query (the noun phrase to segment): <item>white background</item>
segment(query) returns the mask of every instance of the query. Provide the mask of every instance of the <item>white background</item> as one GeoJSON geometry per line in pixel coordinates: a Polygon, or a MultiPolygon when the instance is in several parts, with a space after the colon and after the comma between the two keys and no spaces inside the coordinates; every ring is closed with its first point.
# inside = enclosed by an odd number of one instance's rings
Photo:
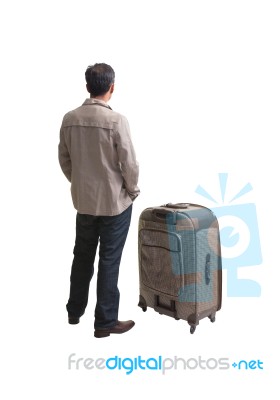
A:
{"type": "Polygon", "coordinates": [[[96,398],[133,398],[139,394],[148,398],[211,398],[222,399],[249,398],[262,399],[269,391],[279,398],[279,386],[274,378],[278,372],[279,336],[279,255],[277,242],[279,149],[275,141],[279,133],[280,61],[279,55],[280,9],[278,1],[180,1],[123,1],[69,1],[12,1],[3,6],[1,12],[1,229],[1,390],[5,399],[96,398]],[[65,307],[69,290],[69,278],[75,234],[75,212],[71,201],[69,184],[60,170],[57,158],[59,130],[63,115],[83,102],[86,97],[84,74],[87,65],[103,61],[112,65],[116,73],[116,89],[110,105],[128,117],[139,163],[141,196],[135,202],[132,223],[121,266],[119,285],[121,293],[120,319],[134,319],[137,325],[130,333],[101,340],[94,338],[95,275],[92,282],[88,308],[79,325],[68,326],[65,307]],[[239,276],[259,282],[263,291],[259,298],[233,298],[226,296],[227,275],[225,269],[223,306],[214,325],[203,319],[194,335],[190,335],[187,323],[158,315],[151,308],[144,314],[138,306],[137,226],[139,215],[144,208],[170,202],[198,202],[207,206],[212,204],[194,193],[199,183],[214,196],[219,197],[218,175],[221,171],[229,173],[229,189],[234,195],[249,181],[255,189],[244,197],[243,202],[254,202],[257,208],[263,259],[262,265],[240,269],[239,276]],[[228,357],[232,361],[243,359],[261,359],[264,363],[264,371],[174,370],[163,376],[157,371],[136,371],[127,377],[124,371],[68,370],[67,361],[70,353],[76,353],[76,357],[159,357],[228,357]]]}

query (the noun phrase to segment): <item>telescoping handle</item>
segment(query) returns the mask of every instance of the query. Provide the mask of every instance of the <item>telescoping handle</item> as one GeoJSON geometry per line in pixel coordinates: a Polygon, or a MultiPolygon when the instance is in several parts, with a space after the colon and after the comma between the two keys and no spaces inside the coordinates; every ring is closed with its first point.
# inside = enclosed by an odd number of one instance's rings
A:
{"type": "Polygon", "coordinates": [[[168,203],[163,206],[164,207],[176,209],[185,209],[189,208],[190,204],[188,203],[174,203],[176,204],[170,203],[168,203]]]}

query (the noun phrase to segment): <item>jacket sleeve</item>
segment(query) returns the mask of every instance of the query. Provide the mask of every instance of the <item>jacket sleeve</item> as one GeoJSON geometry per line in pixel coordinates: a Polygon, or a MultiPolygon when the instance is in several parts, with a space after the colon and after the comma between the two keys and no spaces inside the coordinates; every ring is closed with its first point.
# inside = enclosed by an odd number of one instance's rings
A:
{"type": "Polygon", "coordinates": [[[127,120],[123,115],[119,121],[118,128],[116,134],[116,147],[121,171],[124,181],[124,185],[126,189],[132,200],[134,200],[140,194],[140,190],[137,185],[138,184],[139,170],[139,165],[136,159],[135,151],[132,142],[131,138],[129,125],[127,120]]]}
{"type": "Polygon", "coordinates": [[[63,127],[61,127],[60,132],[60,140],[58,148],[58,156],[60,165],[63,172],[67,179],[71,182],[71,176],[72,168],[70,156],[66,143],[64,134],[63,127]]]}

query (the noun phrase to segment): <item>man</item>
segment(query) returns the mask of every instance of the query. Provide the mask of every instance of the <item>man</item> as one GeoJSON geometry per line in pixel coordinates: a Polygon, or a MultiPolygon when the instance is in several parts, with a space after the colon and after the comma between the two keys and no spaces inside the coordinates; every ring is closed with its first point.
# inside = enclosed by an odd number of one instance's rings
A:
{"type": "Polygon", "coordinates": [[[125,117],[118,113],[113,111],[107,103],[113,94],[115,74],[111,66],[101,63],[88,67],[85,74],[87,90],[90,94],[90,98],[86,99],[82,106],[66,114],[63,120],[60,133],[59,154],[59,161],[63,172],[71,184],[72,201],[77,212],[76,223],[76,237],[70,281],[70,296],[66,306],[68,313],[68,323],[77,324],[87,305],[90,282],[93,275],[96,250],[99,242],[99,258],[97,282],[97,299],[95,311],[94,334],[97,338],[107,337],[112,333],[120,334],[129,331],[134,325],[133,321],[118,321],[119,297],[119,291],[117,286],[120,261],[130,224],[133,202],[140,192],[138,186],[138,165],[131,139],[128,121],[125,117]]]}

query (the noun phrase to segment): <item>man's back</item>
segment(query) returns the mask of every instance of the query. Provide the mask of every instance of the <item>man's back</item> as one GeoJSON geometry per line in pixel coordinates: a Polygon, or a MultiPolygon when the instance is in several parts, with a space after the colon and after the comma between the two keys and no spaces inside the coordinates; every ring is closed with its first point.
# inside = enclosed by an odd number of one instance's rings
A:
{"type": "Polygon", "coordinates": [[[82,106],[68,113],[64,117],[61,128],[59,151],[59,159],[63,172],[71,183],[71,191],[74,206],[80,214],[102,215],[118,215],[130,205],[139,192],[137,185],[138,177],[138,166],[130,136],[129,126],[125,117],[113,111],[104,101],[91,98],[86,100],[82,106]]]}

